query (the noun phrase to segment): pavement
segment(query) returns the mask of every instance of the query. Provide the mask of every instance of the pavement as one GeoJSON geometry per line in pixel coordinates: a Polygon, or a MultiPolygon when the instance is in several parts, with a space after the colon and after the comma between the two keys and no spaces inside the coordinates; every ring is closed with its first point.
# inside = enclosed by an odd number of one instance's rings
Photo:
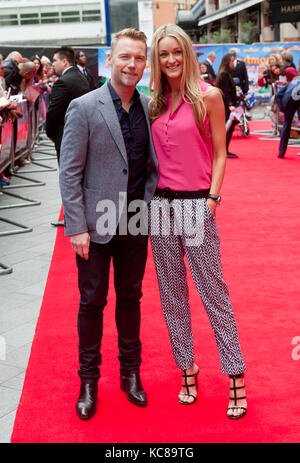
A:
{"type": "Polygon", "coordinates": [[[2,190],[3,194],[0,196],[0,263],[7,268],[0,268],[0,443],[9,443],[13,428],[14,421],[21,394],[32,343],[34,335],[54,246],[57,229],[50,223],[58,220],[61,208],[61,201],[58,180],[57,160],[53,144],[42,135],[41,141],[32,154],[33,162],[22,167],[16,172],[16,176],[12,176],[11,183],[12,188],[2,190]],[[12,231],[18,232],[22,230],[26,232],[2,236],[2,233],[12,231]],[[1,219],[7,219],[19,224],[24,228],[2,221],[1,219]],[[6,208],[10,205],[19,205],[18,207],[6,208]],[[19,196],[29,199],[31,202],[20,198],[19,196]],[[7,274],[1,272],[12,271],[7,274]]]}

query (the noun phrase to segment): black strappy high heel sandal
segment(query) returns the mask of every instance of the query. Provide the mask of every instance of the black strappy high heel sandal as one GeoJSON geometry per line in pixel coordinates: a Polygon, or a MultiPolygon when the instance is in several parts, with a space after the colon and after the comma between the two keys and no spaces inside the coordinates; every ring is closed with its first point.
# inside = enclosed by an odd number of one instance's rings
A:
{"type": "Polygon", "coordinates": [[[233,420],[239,419],[245,416],[247,412],[247,408],[242,406],[237,405],[237,402],[241,400],[246,399],[246,396],[238,397],[237,394],[237,390],[240,389],[244,389],[246,385],[240,386],[236,386],[236,379],[239,378],[244,378],[244,373],[237,375],[229,375],[230,378],[233,379],[233,387],[230,387],[230,390],[234,391],[234,397],[229,397],[230,400],[234,400],[234,405],[230,407],[228,407],[227,412],[227,417],[230,419],[235,419],[233,420]],[[236,410],[234,409],[239,409],[243,412],[238,415],[228,414],[228,411],[232,410],[236,410]]]}
{"type": "Polygon", "coordinates": [[[195,403],[198,397],[190,393],[189,388],[196,386],[196,390],[198,391],[198,375],[200,370],[198,368],[198,370],[196,373],[187,375],[186,370],[183,370],[182,378],[184,378],[184,384],[182,384],[182,387],[185,387],[187,391],[187,393],[182,393],[182,392],[178,395],[182,395],[191,397],[194,399],[190,402],[186,402],[179,399],[179,403],[183,405],[191,405],[195,403]],[[192,384],[188,384],[187,380],[189,377],[193,377],[195,378],[195,382],[192,384]]]}

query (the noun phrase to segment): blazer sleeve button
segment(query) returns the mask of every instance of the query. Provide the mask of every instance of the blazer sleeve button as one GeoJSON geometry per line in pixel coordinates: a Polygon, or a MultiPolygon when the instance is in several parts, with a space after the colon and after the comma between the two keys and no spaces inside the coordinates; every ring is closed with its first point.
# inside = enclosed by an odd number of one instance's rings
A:
{"type": "Polygon", "coordinates": [[[127,174],[127,169],[123,169],[123,173],[126,174],[127,174]]]}

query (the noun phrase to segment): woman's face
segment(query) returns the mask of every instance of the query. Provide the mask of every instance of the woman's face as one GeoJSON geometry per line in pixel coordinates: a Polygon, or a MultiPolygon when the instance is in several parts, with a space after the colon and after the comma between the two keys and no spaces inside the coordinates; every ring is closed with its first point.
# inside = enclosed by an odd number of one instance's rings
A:
{"type": "Polygon", "coordinates": [[[269,62],[270,66],[272,66],[276,64],[276,59],[274,55],[271,55],[269,58],[269,62]]]}
{"type": "Polygon", "coordinates": [[[206,74],[207,72],[207,66],[203,63],[201,63],[200,66],[200,73],[202,74],[206,74]]]}
{"type": "Polygon", "coordinates": [[[272,66],[271,69],[272,73],[278,75],[280,74],[280,69],[276,66],[272,66]]]}
{"type": "Polygon", "coordinates": [[[158,46],[158,51],[160,67],[162,73],[164,73],[168,80],[179,79],[181,78],[183,71],[183,51],[178,42],[174,37],[168,36],[160,40],[158,46]]]}
{"type": "Polygon", "coordinates": [[[38,71],[40,67],[40,63],[39,60],[36,59],[33,61],[35,65],[36,71],[38,71]]]}
{"type": "Polygon", "coordinates": [[[235,58],[233,57],[235,56],[231,56],[231,58],[229,64],[229,69],[233,69],[234,65],[235,58]]]}
{"type": "Polygon", "coordinates": [[[48,68],[47,73],[47,77],[52,77],[54,74],[54,69],[52,65],[48,68]]]}

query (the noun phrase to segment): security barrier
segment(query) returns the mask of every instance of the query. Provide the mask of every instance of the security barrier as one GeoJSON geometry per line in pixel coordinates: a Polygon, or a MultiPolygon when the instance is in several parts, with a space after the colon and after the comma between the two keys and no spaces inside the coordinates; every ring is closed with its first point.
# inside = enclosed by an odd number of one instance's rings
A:
{"type": "MultiPolygon", "coordinates": [[[[31,161],[31,163],[44,168],[37,170],[29,170],[25,168],[23,172],[25,174],[32,172],[39,172],[47,170],[58,170],[39,163],[32,155],[35,148],[38,143],[45,116],[45,104],[42,94],[34,103],[25,99],[17,103],[17,110],[23,115],[18,119],[10,120],[9,115],[4,115],[0,130],[0,138],[1,142],[0,149],[0,173],[9,168],[12,176],[27,180],[27,183],[6,185],[2,189],[2,193],[20,201],[12,204],[1,204],[0,198],[0,210],[38,205],[42,202],[13,193],[12,194],[11,189],[25,187],[45,185],[45,183],[17,173],[17,165],[19,160],[24,158],[31,161]]],[[[16,222],[12,221],[0,216],[0,221],[13,226],[14,228],[10,230],[0,231],[0,237],[4,236],[30,232],[32,228],[16,222]]],[[[4,274],[11,273],[12,269],[4,264],[0,263],[0,275],[4,274]]]]}
{"type": "Polygon", "coordinates": [[[4,119],[1,129],[0,169],[1,173],[6,167],[10,166],[13,171],[17,160],[25,155],[29,157],[38,139],[38,135],[44,121],[42,120],[40,108],[43,96],[41,95],[38,100],[38,104],[29,101],[25,99],[17,104],[17,110],[22,113],[23,116],[13,122],[9,119],[4,119]]]}

